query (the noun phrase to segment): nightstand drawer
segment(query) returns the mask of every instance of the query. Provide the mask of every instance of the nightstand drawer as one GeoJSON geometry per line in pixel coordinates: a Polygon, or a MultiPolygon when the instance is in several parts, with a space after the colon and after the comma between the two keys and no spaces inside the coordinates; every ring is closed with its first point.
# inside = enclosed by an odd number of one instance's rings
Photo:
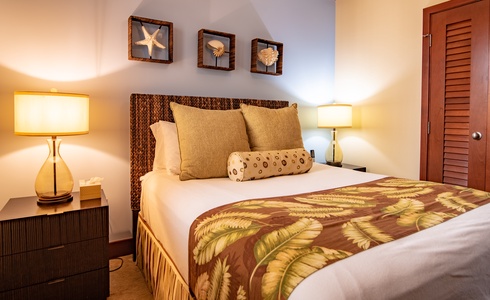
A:
{"type": "Polygon", "coordinates": [[[109,272],[108,268],[101,269],[64,278],[54,281],[25,287],[5,292],[0,292],[0,299],[34,299],[38,300],[45,299],[68,299],[72,300],[85,299],[105,299],[108,297],[109,285],[109,272]]]}
{"type": "Polygon", "coordinates": [[[11,198],[0,212],[0,299],[104,299],[109,296],[109,260],[108,256],[109,208],[105,194],[101,190],[101,198],[91,201],[80,201],[78,192],[72,193],[73,198],[72,202],[48,205],[37,205],[37,197],[29,197],[11,198]]]}
{"type": "Polygon", "coordinates": [[[102,237],[108,235],[108,206],[97,209],[88,209],[62,213],[25,218],[7,220],[0,223],[0,239],[1,243],[0,252],[0,256],[7,255],[40,249],[102,237]]]}
{"type": "Polygon", "coordinates": [[[108,269],[108,260],[106,255],[108,246],[108,237],[100,238],[81,242],[62,245],[55,247],[21,253],[0,257],[0,266],[2,266],[2,272],[7,275],[0,282],[0,291],[4,291],[56,280],[73,275],[104,268],[108,269]]]}

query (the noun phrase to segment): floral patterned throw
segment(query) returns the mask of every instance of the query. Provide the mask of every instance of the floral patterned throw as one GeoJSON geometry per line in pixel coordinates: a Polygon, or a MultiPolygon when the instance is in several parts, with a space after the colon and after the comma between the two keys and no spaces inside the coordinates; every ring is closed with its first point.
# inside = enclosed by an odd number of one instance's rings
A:
{"type": "Polygon", "coordinates": [[[299,195],[242,201],[213,209],[197,218],[190,229],[189,246],[189,285],[196,299],[287,299],[295,287],[306,277],[318,270],[361,251],[398,239],[436,225],[490,202],[490,193],[469,188],[430,182],[418,181],[389,177],[367,183],[299,195]]]}

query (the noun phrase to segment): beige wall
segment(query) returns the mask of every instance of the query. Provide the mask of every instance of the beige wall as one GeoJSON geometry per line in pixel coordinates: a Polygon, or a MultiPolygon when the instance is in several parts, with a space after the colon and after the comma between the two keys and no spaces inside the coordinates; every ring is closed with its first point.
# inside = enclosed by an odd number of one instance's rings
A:
{"type": "MultiPolygon", "coordinates": [[[[17,136],[13,135],[13,92],[21,90],[47,91],[53,87],[65,92],[90,94],[90,134],[63,138],[60,152],[72,172],[78,190],[78,180],[97,176],[104,177],[103,187],[110,201],[110,238],[122,234],[128,237],[131,226],[131,214],[129,200],[129,97],[131,93],[148,93],[274,99],[282,99],[299,103],[304,124],[314,123],[316,117],[303,108],[328,102],[333,96],[335,0],[309,0],[307,5],[295,0],[84,0],[0,0],[0,179],[0,209],[9,198],[34,195],[34,183],[37,172],[46,158],[48,149],[44,138],[17,136]],[[174,62],[168,65],[127,60],[127,19],[132,15],[174,22],[174,62]],[[197,32],[202,28],[232,33],[236,34],[236,70],[229,72],[197,68],[197,32]],[[250,73],[250,43],[255,37],[284,43],[283,76],[273,76],[250,73]]],[[[309,139],[304,143],[308,149],[316,147],[315,139],[309,139]]]]}
{"type": "Polygon", "coordinates": [[[316,128],[316,106],[333,101],[354,103],[355,128],[339,130],[346,162],[367,166],[369,171],[413,178],[418,178],[419,165],[422,8],[444,1],[428,0],[336,0],[309,0],[306,6],[295,0],[207,0],[203,1],[185,0],[88,0],[84,1],[66,0],[0,0],[0,79],[0,208],[9,198],[34,194],[33,184],[37,173],[47,154],[47,146],[42,138],[13,136],[13,92],[17,90],[48,90],[54,86],[60,91],[86,93],[91,97],[90,131],[89,135],[63,138],[61,153],[76,180],[93,176],[105,177],[103,186],[111,201],[110,212],[111,235],[130,231],[129,188],[129,95],[133,92],[256,98],[284,99],[299,103],[305,148],[317,150],[318,161],[323,160],[323,153],[330,138],[328,130],[316,128]],[[134,15],[174,22],[174,63],[167,65],[127,61],[127,17],[134,15]],[[237,34],[237,69],[231,72],[197,69],[196,64],[197,31],[203,27],[237,34]],[[250,73],[249,41],[257,37],[284,42],[284,71],[282,76],[270,76],[250,73]]]}
{"type": "Polygon", "coordinates": [[[341,143],[344,154],[344,161],[365,166],[372,172],[417,179],[419,175],[421,85],[422,22],[423,8],[444,2],[440,0],[336,0],[335,83],[335,101],[340,102],[352,103],[354,107],[355,128],[340,130],[341,143]]]}

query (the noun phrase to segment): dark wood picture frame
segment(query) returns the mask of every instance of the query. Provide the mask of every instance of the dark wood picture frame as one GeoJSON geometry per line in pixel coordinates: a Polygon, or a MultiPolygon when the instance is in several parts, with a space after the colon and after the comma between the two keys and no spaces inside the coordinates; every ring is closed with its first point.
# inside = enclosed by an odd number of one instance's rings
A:
{"type": "Polygon", "coordinates": [[[277,76],[282,75],[283,63],[283,43],[257,38],[251,41],[251,67],[250,72],[277,76]],[[267,66],[258,60],[258,55],[260,51],[267,48],[271,48],[278,51],[278,58],[276,62],[271,66],[267,66]]]}
{"type": "Polygon", "coordinates": [[[170,22],[157,20],[134,16],[130,16],[128,19],[128,59],[132,60],[161,63],[169,64],[173,62],[173,23],[170,22]],[[145,39],[143,29],[142,30],[143,25],[151,36],[158,29],[161,31],[156,36],[161,38],[156,40],[166,48],[162,49],[153,45],[152,55],[149,54],[147,45],[137,45],[134,43],[145,39]]]}
{"type": "Polygon", "coordinates": [[[201,29],[198,33],[198,67],[203,68],[219,70],[230,71],[235,69],[235,35],[233,34],[210,30],[205,29],[201,29]],[[213,51],[207,47],[207,43],[212,40],[218,40],[224,44],[224,52],[222,56],[218,57],[214,56],[213,51]]]}

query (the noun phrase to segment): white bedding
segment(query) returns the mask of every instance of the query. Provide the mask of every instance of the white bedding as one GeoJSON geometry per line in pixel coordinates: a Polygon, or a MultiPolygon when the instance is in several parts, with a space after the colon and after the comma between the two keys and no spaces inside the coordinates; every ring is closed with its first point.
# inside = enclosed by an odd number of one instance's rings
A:
{"type": "MultiPolygon", "coordinates": [[[[294,290],[289,299],[468,299],[490,299],[490,205],[486,205],[439,225],[402,239],[375,247],[333,264],[315,273],[306,279],[294,290]],[[428,248],[428,243],[434,246],[428,248]]],[[[234,182],[226,178],[199,180],[179,181],[178,176],[168,174],[164,171],[154,171],[145,175],[142,184],[141,214],[173,260],[183,277],[188,279],[188,251],[187,247],[189,228],[194,219],[204,212],[214,207],[237,201],[257,198],[288,195],[355,184],[375,180],[385,176],[316,164],[315,163],[309,173],[299,175],[278,177],[262,180],[242,182],[234,182]]]]}

